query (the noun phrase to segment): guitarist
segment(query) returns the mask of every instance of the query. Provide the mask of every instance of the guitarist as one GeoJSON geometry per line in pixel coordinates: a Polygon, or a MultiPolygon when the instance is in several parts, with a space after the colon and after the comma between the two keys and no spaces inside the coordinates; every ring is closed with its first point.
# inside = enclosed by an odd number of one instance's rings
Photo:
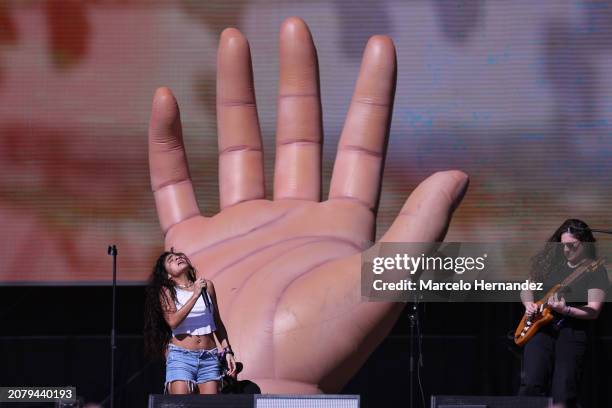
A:
{"type": "MultiPolygon", "coordinates": [[[[601,266],[594,271],[586,273],[583,277],[570,284],[567,290],[548,299],[547,303],[552,310],[555,317],[552,323],[544,327],[531,338],[524,347],[523,362],[524,373],[519,394],[524,395],[552,395],[555,408],[568,408],[576,406],[582,365],[587,343],[586,332],[588,321],[598,318],[605,299],[605,292],[609,285],[607,274],[605,267],[601,266]]],[[[555,231],[542,251],[534,257],[531,274],[532,280],[544,283],[544,293],[570,275],[579,267],[596,259],[595,239],[587,224],[578,219],[568,219],[555,231]]],[[[534,302],[534,293],[526,291],[520,294],[528,316],[537,313],[538,306],[534,302]]]]}

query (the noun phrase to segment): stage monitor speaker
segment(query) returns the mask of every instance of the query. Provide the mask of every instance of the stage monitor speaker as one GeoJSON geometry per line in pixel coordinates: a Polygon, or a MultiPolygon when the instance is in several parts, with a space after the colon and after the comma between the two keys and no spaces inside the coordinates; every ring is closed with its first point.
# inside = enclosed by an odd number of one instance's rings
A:
{"type": "Polygon", "coordinates": [[[167,395],[151,394],[149,397],[148,408],[194,408],[198,407],[217,408],[359,408],[360,404],[360,397],[357,395],[273,395],[269,394],[243,395],[224,394],[214,395],[167,395]]]}
{"type": "Polygon", "coordinates": [[[165,395],[151,394],[149,397],[148,408],[197,408],[201,407],[214,408],[254,408],[254,400],[253,395],[234,395],[230,394],[208,395],[199,395],[195,394],[185,395],[165,395]]]}
{"type": "Polygon", "coordinates": [[[359,408],[360,404],[360,399],[359,395],[279,395],[261,394],[255,396],[255,408],[359,408]]]}
{"type": "Polygon", "coordinates": [[[548,408],[552,407],[552,399],[547,397],[508,396],[431,396],[431,408],[520,408],[548,408]]]}

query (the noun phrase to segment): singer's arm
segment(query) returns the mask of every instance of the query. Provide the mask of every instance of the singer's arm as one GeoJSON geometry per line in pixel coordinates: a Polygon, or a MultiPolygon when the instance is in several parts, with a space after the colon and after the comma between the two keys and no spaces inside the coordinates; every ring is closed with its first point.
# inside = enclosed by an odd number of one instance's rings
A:
{"type": "Polygon", "coordinates": [[[179,326],[189,313],[194,306],[197,300],[201,294],[194,292],[187,302],[179,309],[177,310],[173,302],[170,294],[168,288],[163,288],[163,294],[161,295],[161,303],[164,314],[164,318],[172,330],[179,326]]]}
{"type": "Polygon", "coordinates": [[[220,343],[223,348],[231,348],[228,337],[227,331],[225,325],[224,325],[220,315],[215,289],[211,280],[207,280],[207,284],[208,292],[210,295],[214,305],[214,318],[217,330],[216,331],[217,337],[220,343]]]}

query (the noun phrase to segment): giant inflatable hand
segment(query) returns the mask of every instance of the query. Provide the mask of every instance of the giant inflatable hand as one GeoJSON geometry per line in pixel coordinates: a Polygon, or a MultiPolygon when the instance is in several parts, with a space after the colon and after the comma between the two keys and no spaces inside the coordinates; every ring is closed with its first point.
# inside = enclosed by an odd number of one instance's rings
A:
{"type": "MultiPolygon", "coordinates": [[[[222,33],[218,52],[217,101],[219,160],[220,213],[212,217],[203,217],[197,205],[183,146],[178,104],[168,88],[159,88],[154,97],[149,133],[150,174],[160,223],[165,235],[165,247],[183,251],[191,258],[199,274],[214,281],[222,317],[238,361],[245,363],[241,378],[255,381],[265,393],[305,393],[338,392],[390,331],[404,304],[364,302],[360,290],[360,254],[374,237],[376,213],[395,88],[396,60],[393,42],[385,36],[373,36],[367,44],[351,104],[338,147],[328,199],[320,202],[322,120],[316,52],[307,26],[296,17],[285,20],[280,33],[280,74],[273,200],[264,199],[264,163],[248,43],[239,31],[229,28],[222,33]]],[[[467,176],[457,170],[433,174],[416,188],[381,241],[395,242],[426,242],[443,240],[453,212],[467,188],[467,176]]]]}

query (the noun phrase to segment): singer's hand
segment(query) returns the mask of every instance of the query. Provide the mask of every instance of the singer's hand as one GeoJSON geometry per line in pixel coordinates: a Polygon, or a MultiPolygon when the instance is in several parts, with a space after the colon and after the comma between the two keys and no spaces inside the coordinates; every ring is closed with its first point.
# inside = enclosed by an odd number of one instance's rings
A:
{"type": "MultiPolygon", "coordinates": [[[[338,392],[389,332],[403,307],[401,303],[364,302],[360,290],[361,253],[375,236],[375,220],[395,87],[396,59],[393,42],[386,36],[373,36],[365,47],[361,68],[338,147],[328,199],[321,202],[322,118],[316,52],[307,26],[295,17],[283,23],[280,36],[280,73],[273,200],[266,200],[264,192],[264,158],[256,107],[249,46],[239,30],[227,29],[221,35],[217,60],[217,109],[219,156],[219,181],[221,212],[212,217],[203,217],[197,205],[183,146],[178,104],[168,88],[160,88],[155,94],[149,131],[149,151],[151,180],[166,246],[187,253],[201,275],[215,282],[220,310],[237,360],[244,362],[243,378],[256,382],[264,393],[297,393],[338,392]]],[[[382,240],[388,242],[430,242],[443,240],[452,215],[467,188],[467,175],[458,171],[445,171],[430,176],[413,191],[382,240]]]]}
{"type": "Polygon", "coordinates": [[[236,362],[234,356],[231,354],[226,354],[226,358],[228,370],[228,375],[232,377],[236,378],[236,362]]]}
{"type": "Polygon", "coordinates": [[[194,296],[200,296],[202,289],[206,289],[207,286],[206,279],[202,277],[199,277],[195,280],[194,285],[194,296]]]}

